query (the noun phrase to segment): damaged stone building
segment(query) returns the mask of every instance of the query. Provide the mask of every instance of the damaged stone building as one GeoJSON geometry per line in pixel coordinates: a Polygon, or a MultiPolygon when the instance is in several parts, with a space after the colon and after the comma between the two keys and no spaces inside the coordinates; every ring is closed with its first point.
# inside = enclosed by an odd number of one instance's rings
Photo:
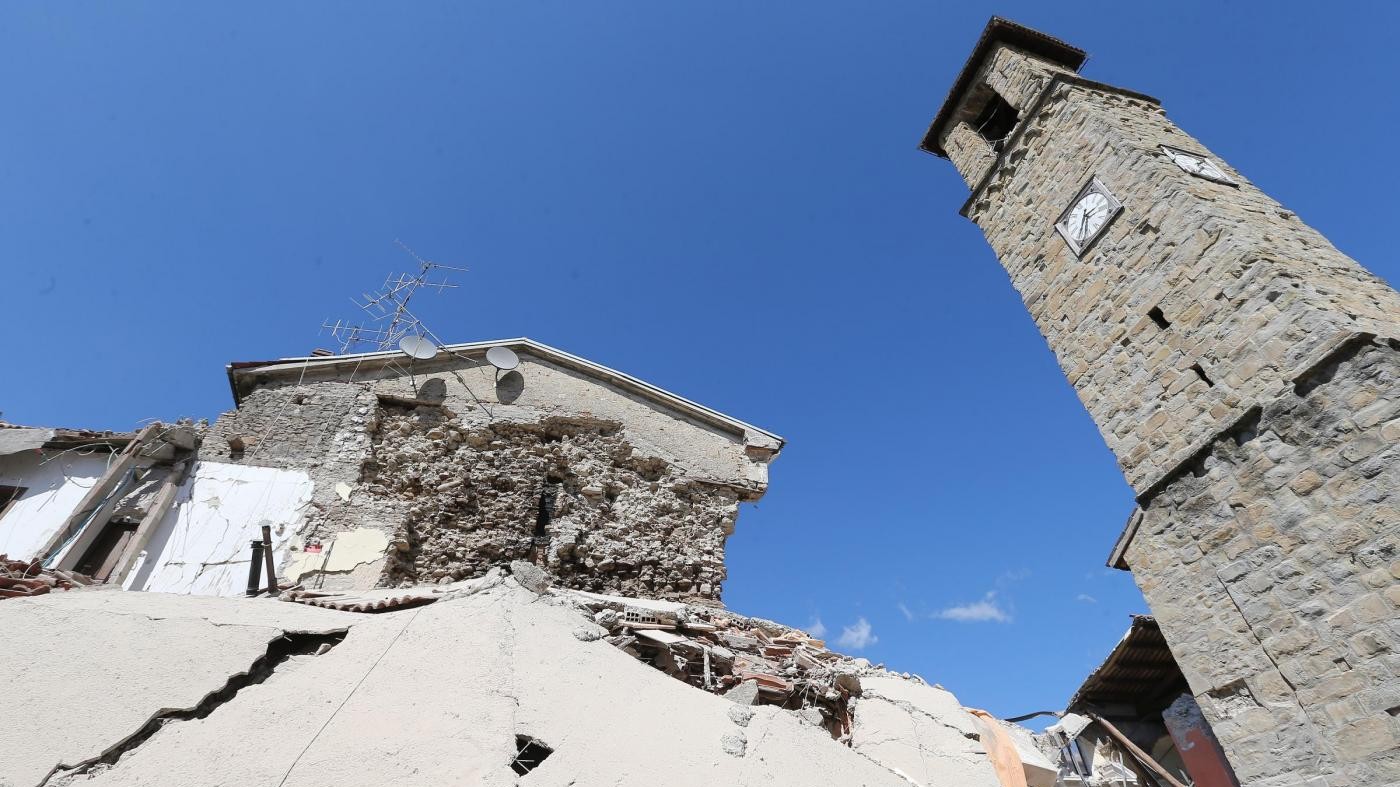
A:
{"type": "Polygon", "coordinates": [[[950,160],[972,190],[962,213],[979,225],[1118,461],[1138,501],[1109,564],[1132,572],[1150,605],[1041,735],[962,704],[943,686],[833,651],[811,634],[724,608],[725,548],[742,504],[761,498],[782,438],[615,370],[528,339],[229,364],[234,409],[209,423],[152,423],[126,434],[0,424],[0,618],[11,708],[52,710],[0,727],[0,787],[175,784],[308,785],[408,784],[535,785],[748,784],[1000,787],[1272,787],[1400,784],[1400,518],[1395,501],[1400,408],[1400,297],[1169,121],[1155,98],[1081,77],[1084,51],[1031,29],[993,18],[927,133],[923,149],[950,160]]]}
{"type": "Polygon", "coordinates": [[[0,432],[11,448],[0,459],[15,510],[0,514],[0,537],[9,556],[68,570],[115,552],[120,568],[109,579],[130,589],[223,595],[241,594],[263,525],[270,529],[269,561],[277,578],[327,591],[444,583],[483,575],[491,567],[521,560],[540,566],[566,588],[718,604],[722,596],[725,539],[734,531],[740,503],[762,497],[781,438],[621,373],[528,339],[444,346],[434,359],[415,359],[396,351],[229,364],[228,375],[237,406],[210,426],[152,424],[137,433],[96,434],[13,427],[0,432]],[[50,481],[89,473],[85,496],[50,481]],[[512,369],[499,369],[485,359],[490,349],[511,352],[512,369]],[[143,491],[161,490],[148,511],[134,506],[143,491]],[[89,543],[115,540],[121,548],[90,553],[89,543]]]}
{"type": "Polygon", "coordinates": [[[0,725],[0,785],[145,784],[172,779],[187,784],[651,784],[660,772],[676,784],[1055,785],[1058,770],[1028,731],[966,707],[942,686],[838,653],[804,631],[723,609],[724,547],[742,503],[762,496],[781,438],[618,372],[527,339],[434,347],[430,359],[396,351],[230,364],[228,374],[237,407],[212,424],[155,424],[124,434],[18,428],[0,431],[0,472],[15,491],[0,520],[8,555],[0,559],[0,626],[19,647],[6,662],[26,678],[6,696],[19,707],[87,707],[77,718],[35,725],[0,725]],[[108,683],[101,703],[90,703],[94,675],[108,683]],[[75,630],[103,648],[71,648],[75,630]]]}
{"type": "Polygon", "coordinates": [[[1086,53],[1054,37],[996,18],[986,29],[923,140],[923,149],[950,160],[972,191],[961,211],[982,230],[1064,372],[1114,453],[1138,503],[1109,563],[1131,571],[1240,783],[1254,786],[1400,784],[1400,421],[1400,296],[1173,123],[1153,97],[1082,77],[1086,53]]]}
{"type": "Polygon", "coordinates": [[[781,438],[616,371],[528,339],[447,346],[431,360],[411,359],[398,352],[230,364],[229,379],[239,408],[217,420],[200,450],[200,459],[237,475],[247,467],[296,478],[308,491],[304,519],[273,528],[287,540],[289,581],[302,582],[315,574],[318,588],[353,588],[452,581],[481,575],[491,566],[521,559],[544,567],[564,586],[590,591],[716,602],[721,599],[725,539],[733,532],[740,502],[760,499],[768,484],[767,466],[782,448],[781,438]],[[485,357],[492,347],[509,349],[518,360],[513,369],[497,369],[485,357]]]}

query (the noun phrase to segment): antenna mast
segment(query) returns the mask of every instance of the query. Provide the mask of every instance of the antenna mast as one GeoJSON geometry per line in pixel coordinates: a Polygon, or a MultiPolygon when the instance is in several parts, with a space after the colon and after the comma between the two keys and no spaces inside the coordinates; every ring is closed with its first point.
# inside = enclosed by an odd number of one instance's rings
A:
{"type": "Polygon", "coordinates": [[[361,345],[370,345],[374,351],[395,349],[404,337],[432,334],[409,308],[410,299],[421,289],[428,288],[441,292],[459,285],[448,283],[445,273],[440,281],[429,281],[430,276],[437,271],[466,272],[466,268],[443,265],[422,258],[400,240],[394,242],[418,263],[418,273],[389,274],[379,291],[363,294],[352,302],[369,316],[369,324],[323,321],[322,326],[339,345],[339,354],[348,354],[361,345]]]}

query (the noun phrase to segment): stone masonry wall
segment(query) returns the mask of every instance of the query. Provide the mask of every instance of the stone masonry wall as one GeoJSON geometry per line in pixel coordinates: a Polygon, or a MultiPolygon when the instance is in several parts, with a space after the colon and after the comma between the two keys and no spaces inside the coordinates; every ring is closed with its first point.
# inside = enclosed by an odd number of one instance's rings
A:
{"type": "MultiPolygon", "coordinates": [[[[1058,66],[1044,64],[1039,107],[1013,86],[997,91],[1021,111],[1020,125],[965,211],[981,228],[1146,510],[1126,557],[1242,783],[1269,785],[1400,784],[1400,704],[1387,694],[1396,684],[1396,577],[1390,571],[1396,535],[1394,452],[1395,348],[1385,337],[1400,337],[1400,296],[1220,160],[1211,156],[1239,185],[1219,184],[1188,174],[1171,162],[1159,144],[1210,155],[1202,145],[1174,126],[1154,101],[1076,79],[1050,81],[1058,66]],[[1074,255],[1053,225],[1089,177],[1096,176],[1123,202],[1123,211],[1082,257],[1074,255]],[[1379,341],[1347,340],[1357,334],[1379,335],[1379,341]]],[[[983,167],[985,157],[949,150],[955,167],[983,167]]],[[[962,171],[966,181],[980,183],[980,172],[962,171]]],[[[984,80],[993,81],[998,69],[984,66],[984,80]]]]}
{"type": "Polygon", "coordinates": [[[271,378],[245,394],[241,406],[217,419],[199,452],[200,460],[303,470],[313,479],[312,498],[288,565],[297,564],[303,580],[327,590],[447,581],[478,576],[493,566],[524,558],[550,571],[564,587],[716,604],[722,596],[724,540],[733,532],[740,500],[755,500],[765,488],[769,449],[753,450],[746,442],[583,376],[523,355],[519,371],[494,376],[459,358],[422,365],[411,375],[395,364],[378,369],[353,363],[351,372],[297,373],[288,380],[271,378]],[[320,570],[322,554],[346,562],[350,534],[365,554],[340,569],[320,570]],[[319,542],[326,551],[314,557],[304,551],[319,542]]]}
{"type": "Polygon", "coordinates": [[[959,172],[970,187],[975,187],[995,162],[996,156],[990,144],[972,125],[994,92],[1022,112],[1033,103],[1055,73],[1070,73],[1061,66],[1045,61],[1014,47],[1003,46],[996,49],[981,67],[973,83],[977,86],[962,103],[941,142],[959,172]]]}
{"type": "Polygon", "coordinates": [[[1375,785],[1400,783],[1400,602],[1400,342],[1363,338],[1347,343],[1295,385],[1297,390],[1263,407],[1204,453],[1149,502],[1126,557],[1198,699],[1244,784],[1264,786],[1306,784],[1375,785]]]}
{"type": "Polygon", "coordinates": [[[626,440],[618,423],[555,418],[536,424],[503,424],[476,430],[441,408],[386,406],[373,426],[374,448],[363,474],[364,492],[374,498],[399,502],[407,514],[395,532],[396,550],[386,569],[387,584],[451,581],[481,575],[492,566],[522,559],[548,568],[562,587],[646,597],[717,600],[724,575],[723,546],[737,516],[738,496],[731,490],[686,479],[664,460],[638,455],[626,440]]]}
{"type": "Polygon", "coordinates": [[[1153,103],[1061,84],[1005,159],[1006,163],[970,207],[969,216],[981,226],[1037,324],[1135,489],[1141,494],[1255,400],[1269,400],[1286,391],[1288,378],[1316,347],[1338,333],[1359,329],[1387,335],[1400,335],[1400,296],[1219,160],[1240,186],[1218,184],[1184,173],[1159,150],[1160,143],[1205,153],[1205,148],[1174,127],[1153,103]],[[1057,217],[1092,174],[1124,202],[1124,211],[1082,258],[1076,257],[1053,229],[1057,217]],[[1149,315],[1158,308],[1168,325],[1163,329],[1149,315]]]}

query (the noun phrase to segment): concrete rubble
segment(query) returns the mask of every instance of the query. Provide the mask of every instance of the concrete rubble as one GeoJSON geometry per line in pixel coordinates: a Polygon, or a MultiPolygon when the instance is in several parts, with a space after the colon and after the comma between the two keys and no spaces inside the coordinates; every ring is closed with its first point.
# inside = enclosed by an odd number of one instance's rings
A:
{"type": "Polygon", "coordinates": [[[715,785],[999,785],[965,712],[944,690],[826,651],[782,626],[729,615],[687,619],[694,607],[595,596],[564,589],[531,590],[499,571],[443,591],[433,604],[366,615],[272,601],[91,590],[12,601],[0,606],[0,627],[27,645],[13,654],[14,682],[6,697],[14,707],[65,709],[0,729],[0,785],[288,785],[431,784],[504,785],[715,785]],[[675,675],[639,662],[645,650],[607,640],[625,631],[673,633],[669,653],[686,653],[678,640],[714,642],[731,633],[733,658],[760,688],[757,705],[741,705],[712,688],[689,686],[688,661],[675,675]],[[627,618],[643,610],[660,619],[674,614],[675,628],[627,618]],[[784,675],[785,694],[756,679],[770,669],[784,675]],[[816,654],[814,664],[787,674],[805,650],[816,654]],[[610,629],[595,620],[617,612],[620,624],[610,629]],[[102,675],[102,700],[94,703],[94,675],[102,675]],[[836,697],[816,696],[820,685],[836,697]]]}

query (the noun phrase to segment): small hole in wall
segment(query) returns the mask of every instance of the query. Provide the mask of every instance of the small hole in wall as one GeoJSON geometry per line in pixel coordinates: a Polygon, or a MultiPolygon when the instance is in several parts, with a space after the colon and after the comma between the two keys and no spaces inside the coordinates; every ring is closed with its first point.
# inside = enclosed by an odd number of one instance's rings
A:
{"type": "Polygon", "coordinates": [[[511,765],[512,770],[518,775],[526,775],[536,768],[553,753],[553,749],[536,739],[523,735],[515,735],[516,753],[511,765]]]}
{"type": "Polygon", "coordinates": [[[309,397],[307,394],[296,394],[291,397],[291,404],[300,405],[304,404],[308,401],[309,397]]]}
{"type": "Polygon", "coordinates": [[[537,516],[533,533],[536,538],[544,538],[548,536],[547,529],[553,517],[558,486],[563,480],[554,476],[548,476],[542,486],[538,505],[537,516]]]}
{"type": "Polygon", "coordinates": [[[1199,363],[1191,365],[1191,369],[1201,381],[1212,387],[1214,386],[1213,381],[1209,378],[1201,365],[1199,363]]]}
{"type": "Polygon", "coordinates": [[[1400,706],[1393,706],[1385,710],[1387,714],[1393,717],[1400,717],[1400,706]]]}
{"type": "Polygon", "coordinates": [[[1148,313],[1149,317],[1159,329],[1165,330],[1170,327],[1171,323],[1166,318],[1160,307],[1153,307],[1148,313]]]}

